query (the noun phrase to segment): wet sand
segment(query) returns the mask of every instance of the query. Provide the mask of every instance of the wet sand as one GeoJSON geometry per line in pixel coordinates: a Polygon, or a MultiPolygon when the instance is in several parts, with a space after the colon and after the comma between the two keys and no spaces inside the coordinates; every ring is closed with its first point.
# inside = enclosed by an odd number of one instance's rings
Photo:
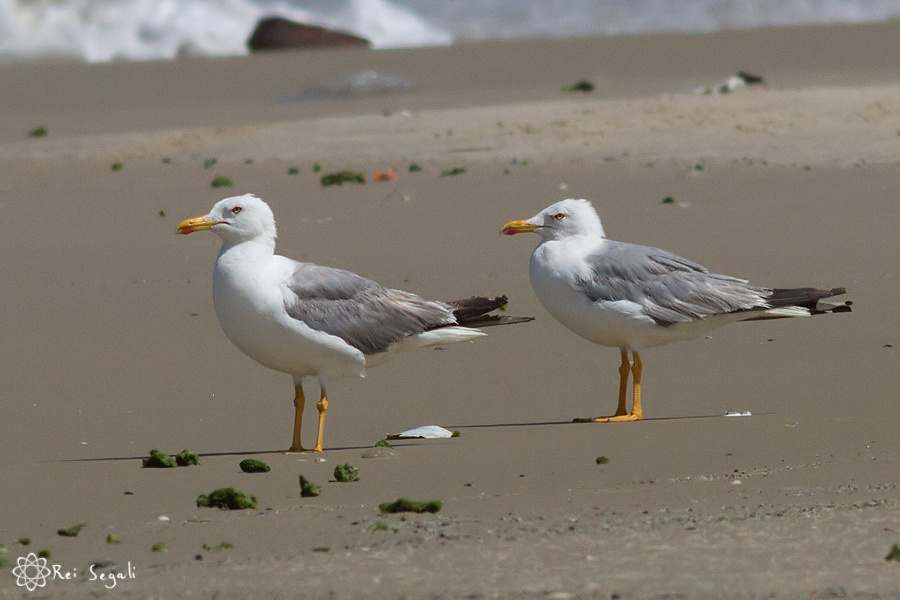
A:
{"type": "MultiPolygon", "coordinates": [[[[63,578],[28,595],[11,574],[0,582],[0,597],[248,598],[619,598],[900,597],[900,565],[883,559],[900,537],[898,358],[900,326],[896,316],[900,162],[900,23],[867,26],[778,29],[691,36],[642,36],[373,52],[337,51],[139,64],[2,67],[0,130],[0,297],[5,323],[0,364],[3,397],[0,538],[10,561],[47,547],[63,578]],[[210,234],[175,237],[177,221],[205,212],[218,198],[253,192],[271,203],[279,223],[279,253],[351,271],[438,300],[507,293],[510,313],[537,317],[531,324],[491,329],[483,340],[398,357],[359,380],[334,381],[323,455],[287,455],[292,415],[290,378],[255,364],[228,343],[212,312],[209,280],[219,240],[210,234]],[[636,424],[574,424],[571,419],[610,413],[616,404],[618,353],[574,337],[546,313],[530,290],[526,265],[537,238],[498,236],[499,227],[567,196],[593,200],[610,238],[663,247],[722,272],[772,286],[847,287],[855,305],[851,314],[729,326],[704,339],[648,350],[644,356],[644,421],[636,424]],[[412,93],[311,103],[273,103],[336,75],[370,67],[412,81],[412,93]],[[385,435],[427,423],[459,430],[458,439],[396,442],[396,460],[361,459],[360,455],[385,435]],[[230,511],[196,508],[196,496],[226,485],[258,496],[258,510],[230,511]],[[767,84],[728,95],[691,95],[741,69],[763,74],[767,84]],[[200,452],[200,466],[156,470],[139,468],[150,449],[200,452]],[[400,497],[444,501],[435,515],[380,515],[377,506],[400,497]],[[345,169],[366,171],[370,183],[323,188],[320,174],[345,169]],[[88,571],[94,562],[108,563],[101,572],[131,574],[109,590],[88,571]],[[359,483],[333,482],[333,467],[349,462],[361,470],[359,483]],[[241,474],[238,462],[259,457],[273,468],[268,474],[241,474]],[[322,486],[321,497],[300,498],[299,473],[322,486]],[[374,168],[397,168],[397,182],[371,183],[374,168]],[[559,91],[581,78],[595,82],[590,95],[559,91]],[[56,529],[85,522],[77,538],[60,537],[56,529]],[[232,189],[209,186],[218,173],[234,180],[232,189]],[[49,129],[46,138],[27,137],[38,124],[49,129]],[[752,417],[723,418],[730,410],[751,411],[752,417]],[[468,172],[442,178],[454,166],[468,172]]],[[[308,406],[305,441],[314,437],[314,414],[308,406]]]]}

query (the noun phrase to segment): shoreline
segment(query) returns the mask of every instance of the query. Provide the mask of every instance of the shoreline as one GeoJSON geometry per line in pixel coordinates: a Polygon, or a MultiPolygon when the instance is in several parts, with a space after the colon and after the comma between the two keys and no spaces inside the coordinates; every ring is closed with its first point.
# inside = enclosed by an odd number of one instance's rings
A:
{"type": "Polygon", "coordinates": [[[900,111],[900,84],[862,87],[815,88],[798,91],[748,89],[725,97],[689,94],[671,94],[634,100],[564,99],[539,103],[418,111],[401,110],[385,114],[317,118],[268,124],[73,138],[41,141],[25,140],[0,145],[0,161],[71,159],[85,160],[159,160],[160,156],[184,164],[196,163],[201,153],[215,156],[217,160],[238,163],[250,158],[261,161],[292,161],[311,164],[326,156],[336,162],[365,166],[453,160],[464,163],[489,164],[507,163],[510,159],[596,164],[618,161],[633,167],[704,162],[715,164],[760,162],[775,166],[897,166],[900,111]],[[390,137],[394,141],[385,149],[384,139],[390,137]],[[801,115],[793,107],[802,105],[805,109],[801,115]]]}

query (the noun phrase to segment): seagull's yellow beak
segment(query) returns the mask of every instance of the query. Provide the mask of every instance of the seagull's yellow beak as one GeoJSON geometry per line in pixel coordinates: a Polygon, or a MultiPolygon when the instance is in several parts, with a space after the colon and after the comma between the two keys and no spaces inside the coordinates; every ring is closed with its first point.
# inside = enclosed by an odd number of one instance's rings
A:
{"type": "Polygon", "coordinates": [[[539,226],[531,224],[526,220],[519,220],[515,221],[511,221],[505,224],[501,230],[501,234],[508,235],[512,235],[520,233],[524,233],[535,232],[539,227],[539,226]]]}
{"type": "Polygon", "coordinates": [[[208,215],[203,215],[193,218],[187,219],[179,223],[176,229],[176,234],[184,234],[186,235],[198,231],[204,231],[209,229],[220,222],[212,218],[208,215]]]}

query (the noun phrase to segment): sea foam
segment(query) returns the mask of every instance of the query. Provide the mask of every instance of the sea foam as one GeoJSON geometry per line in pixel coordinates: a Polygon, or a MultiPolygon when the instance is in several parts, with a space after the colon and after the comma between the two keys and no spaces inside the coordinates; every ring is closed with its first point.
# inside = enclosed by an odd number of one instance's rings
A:
{"type": "Polygon", "coordinates": [[[247,54],[246,40],[261,17],[276,16],[348,32],[370,39],[374,48],[411,47],[503,39],[550,38],[654,32],[707,32],[758,27],[828,23],[861,23],[900,17],[900,3],[896,0],[571,0],[47,0],[0,0],[0,62],[7,62],[63,58],[90,61],[167,59],[187,55],[225,56],[247,54]]]}
{"type": "Polygon", "coordinates": [[[293,2],[286,0],[0,0],[0,62],[51,59],[76,59],[92,62],[127,60],[171,59],[179,56],[222,56],[247,54],[246,42],[259,19],[269,16],[279,16],[297,21],[346,31],[370,39],[374,48],[449,44],[453,40],[451,34],[428,23],[410,10],[386,0],[335,0],[331,2],[293,2]]]}

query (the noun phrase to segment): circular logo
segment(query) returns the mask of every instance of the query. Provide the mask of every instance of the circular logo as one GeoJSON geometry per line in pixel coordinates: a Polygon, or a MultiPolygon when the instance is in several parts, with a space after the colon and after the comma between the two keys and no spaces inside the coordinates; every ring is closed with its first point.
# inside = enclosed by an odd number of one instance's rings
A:
{"type": "Polygon", "coordinates": [[[24,557],[19,557],[17,566],[12,569],[12,573],[16,578],[17,585],[26,587],[28,591],[33,591],[38,587],[43,587],[46,585],[47,577],[51,574],[51,570],[47,566],[47,559],[42,557],[37,557],[33,552],[24,557]]]}

